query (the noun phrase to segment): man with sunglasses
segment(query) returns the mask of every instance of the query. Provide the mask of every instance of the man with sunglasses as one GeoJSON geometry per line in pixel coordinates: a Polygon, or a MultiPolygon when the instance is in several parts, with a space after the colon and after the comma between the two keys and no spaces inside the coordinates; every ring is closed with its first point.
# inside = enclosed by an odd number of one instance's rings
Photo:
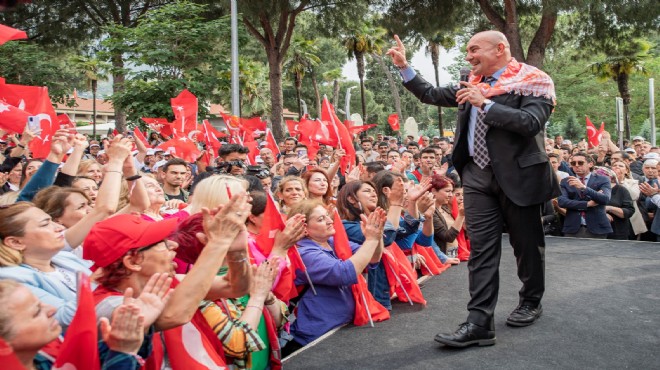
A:
{"type": "Polygon", "coordinates": [[[610,178],[592,173],[593,163],[593,158],[584,152],[578,152],[571,157],[569,162],[576,176],[569,176],[563,179],[560,184],[562,194],[558,199],[559,206],[566,209],[563,231],[564,235],[568,237],[605,239],[609,233],[613,231],[606,213],[606,208],[611,196],[610,178]]]}

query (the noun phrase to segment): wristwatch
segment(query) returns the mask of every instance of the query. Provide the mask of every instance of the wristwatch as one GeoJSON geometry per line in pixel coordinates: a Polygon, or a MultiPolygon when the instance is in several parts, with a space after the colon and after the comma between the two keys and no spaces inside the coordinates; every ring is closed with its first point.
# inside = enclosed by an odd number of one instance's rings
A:
{"type": "Polygon", "coordinates": [[[489,99],[484,99],[484,100],[480,108],[482,110],[484,110],[487,105],[492,103],[493,102],[489,99]]]}

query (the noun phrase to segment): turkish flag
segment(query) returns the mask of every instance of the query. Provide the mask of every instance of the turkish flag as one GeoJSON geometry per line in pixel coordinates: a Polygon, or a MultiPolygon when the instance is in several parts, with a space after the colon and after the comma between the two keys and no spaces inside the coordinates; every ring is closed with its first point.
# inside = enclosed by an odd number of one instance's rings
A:
{"type": "Polygon", "coordinates": [[[358,126],[354,125],[354,122],[349,120],[345,120],[344,123],[350,133],[350,134],[355,135],[377,126],[377,124],[370,124],[358,126]]]}
{"type": "Polygon", "coordinates": [[[20,30],[0,24],[0,45],[12,40],[27,39],[28,37],[25,31],[20,30]]]}
{"type": "Polygon", "coordinates": [[[263,254],[267,256],[271,253],[274,243],[274,239],[277,232],[284,230],[285,224],[273,198],[269,191],[267,194],[267,201],[265,209],[263,213],[262,224],[259,234],[256,238],[257,244],[260,248],[263,254]]]}
{"type": "Polygon", "coordinates": [[[33,158],[45,158],[49,154],[52,135],[60,128],[59,120],[50,100],[47,87],[32,86],[8,84],[0,84],[0,98],[10,105],[29,113],[37,118],[41,127],[41,131],[37,137],[32,140],[29,147],[33,158]]]}
{"type": "Polygon", "coordinates": [[[28,117],[30,117],[30,113],[24,111],[7,103],[1,102],[0,100],[0,128],[8,132],[13,133],[22,133],[24,130],[28,120],[28,117]]]}
{"type": "Polygon", "coordinates": [[[184,89],[177,97],[171,99],[171,105],[175,116],[175,120],[172,125],[174,130],[180,134],[187,133],[196,129],[197,125],[198,105],[198,98],[188,90],[184,89]]]}
{"type": "Polygon", "coordinates": [[[599,130],[597,130],[588,117],[589,116],[585,116],[586,120],[586,127],[589,146],[590,148],[598,146],[600,143],[604,129],[604,123],[602,123],[599,130]]]}
{"type": "Polygon", "coordinates": [[[281,153],[274,137],[271,130],[267,128],[266,131],[266,139],[267,143],[266,147],[270,149],[275,154],[281,154],[281,153]]]}
{"type": "Polygon", "coordinates": [[[393,243],[384,249],[382,259],[386,272],[390,286],[391,293],[396,293],[400,301],[407,302],[417,302],[426,305],[426,301],[417,282],[416,273],[412,268],[411,264],[396,243],[393,243]]]}
{"type": "Polygon", "coordinates": [[[65,338],[55,362],[53,369],[87,369],[96,370],[100,369],[100,363],[98,349],[98,332],[96,318],[95,303],[91,289],[89,277],[79,272],[78,277],[78,306],[74,317],[66,332],[65,338]]]}
{"type": "Polygon", "coordinates": [[[388,116],[388,122],[393,131],[399,131],[400,129],[399,117],[397,113],[395,113],[388,116]]]}
{"type": "Polygon", "coordinates": [[[222,116],[225,123],[228,129],[237,131],[240,129],[241,125],[240,118],[236,116],[230,115],[220,111],[220,115],[222,116]]]}
{"type": "Polygon", "coordinates": [[[206,145],[207,153],[212,150],[214,158],[222,144],[221,143],[218,138],[220,137],[227,136],[226,134],[218,132],[210,123],[208,120],[203,120],[202,127],[203,127],[204,139],[206,145]]]}
{"type": "Polygon", "coordinates": [[[165,138],[172,138],[173,134],[171,123],[166,120],[168,119],[162,118],[150,118],[142,117],[141,119],[150,126],[150,128],[154,130],[158,133],[165,138]]]}
{"type": "Polygon", "coordinates": [[[59,114],[58,116],[57,114],[58,121],[60,125],[60,128],[71,129],[75,129],[76,127],[75,123],[72,122],[67,114],[59,114]]]}
{"type": "Polygon", "coordinates": [[[253,165],[256,164],[256,156],[259,155],[259,150],[260,150],[257,142],[252,138],[248,141],[245,141],[242,145],[247,148],[249,149],[248,158],[249,165],[253,165]]]}
{"type": "Polygon", "coordinates": [[[296,137],[296,138],[300,135],[299,126],[299,122],[294,120],[285,120],[289,133],[290,137],[296,137]]]}
{"type": "Polygon", "coordinates": [[[354,165],[356,160],[356,152],[353,143],[353,137],[347,128],[342,123],[336,115],[334,108],[328,101],[327,97],[324,97],[322,105],[321,118],[322,120],[332,122],[339,138],[339,147],[345,150],[346,154],[341,160],[340,168],[341,168],[343,174],[347,174],[347,169],[350,165],[354,165]]]}
{"type": "Polygon", "coordinates": [[[252,132],[257,131],[265,131],[267,126],[266,122],[261,119],[261,117],[254,117],[252,118],[240,118],[240,125],[243,130],[252,132]]]}
{"type": "MultiPolygon", "coordinates": [[[[382,321],[390,319],[390,314],[388,310],[373,298],[372,294],[368,290],[366,282],[363,276],[360,273],[357,277],[359,282],[352,285],[352,291],[355,302],[355,306],[354,325],[361,326],[374,321],[382,321]]],[[[335,230],[334,241],[334,250],[337,257],[345,261],[353,255],[345,229],[336,209],[334,209],[334,218],[333,225],[335,230]]]]}
{"type": "Polygon", "coordinates": [[[166,152],[168,152],[173,156],[184,160],[190,163],[194,163],[200,155],[202,153],[192,140],[185,136],[180,136],[160,144],[157,148],[161,149],[166,152]]]}

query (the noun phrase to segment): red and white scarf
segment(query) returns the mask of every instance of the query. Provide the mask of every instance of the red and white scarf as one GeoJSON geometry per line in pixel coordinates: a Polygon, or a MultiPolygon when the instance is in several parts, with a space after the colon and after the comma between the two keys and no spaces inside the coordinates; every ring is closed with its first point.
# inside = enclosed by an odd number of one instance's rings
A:
{"type": "Polygon", "coordinates": [[[553,81],[546,73],[535,67],[518,62],[513,57],[504,71],[493,86],[483,81],[485,76],[470,74],[469,82],[479,87],[483,95],[488,98],[509,93],[528,96],[532,95],[537,97],[541,96],[552,100],[553,104],[556,105],[556,95],[553,81]]]}

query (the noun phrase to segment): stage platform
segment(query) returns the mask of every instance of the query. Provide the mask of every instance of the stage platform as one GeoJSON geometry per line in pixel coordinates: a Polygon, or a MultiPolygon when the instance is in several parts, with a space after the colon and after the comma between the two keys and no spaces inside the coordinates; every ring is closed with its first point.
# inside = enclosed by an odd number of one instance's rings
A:
{"type": "Polygon", "coordinates": [[[501,285],[495,320],[497,344],[489,347],[476,347],[460,350],[446,348],[433,340],[436,333],[453,331],[467,317],[466,304],[469,298],[467,264],[463,263],[425,281],[422,290],[428,302],[427,307],[394,302],[391,320],[375,324],[375,328],[347,326],[285,359],[284,369],[565,369],[660,369],[660,243],[626,242],[550,237],[546,239],[546,291],[543,301],[544,314],[534,325],[523,328],[512,328],[505,325],[505,319],[518,303],[519,280],[516,275],[515,259],[505,234],[500,272],[501,285]]]}

